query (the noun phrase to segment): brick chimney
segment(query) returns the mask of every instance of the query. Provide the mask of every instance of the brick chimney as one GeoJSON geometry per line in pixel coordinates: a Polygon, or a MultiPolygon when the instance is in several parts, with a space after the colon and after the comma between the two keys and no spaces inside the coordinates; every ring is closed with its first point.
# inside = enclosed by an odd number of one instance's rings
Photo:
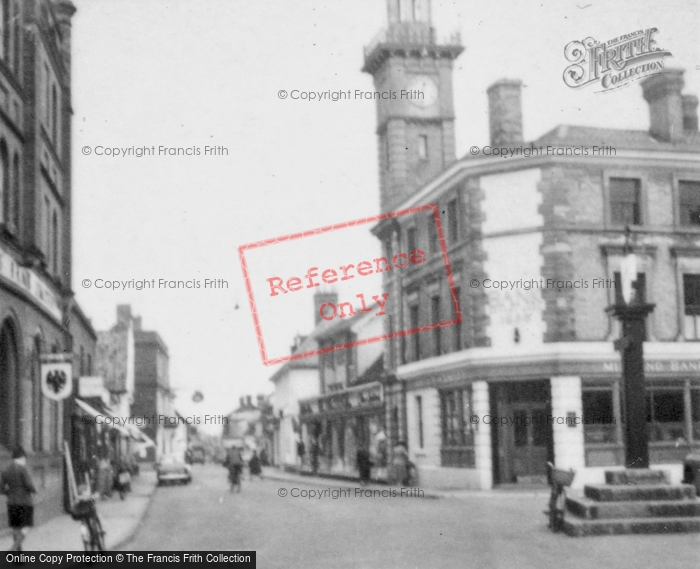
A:
{"type": "Polygon", "coordinates": [[[683,136],[683,109],[681,92],[684,85],[683,70],[675,69],[669,69],[663,72],[644,79],[641,83],[644,99],[649,103],[650,117],[650,134],[654,137],[665,141],[674,142],[680,140],[683,136]]]}
{"type": "Polygon", "coordinates": [[[337,293],[333,292],[316,292],[314,295],[314,324],[317,325],[321,322],[322,319],[320,313],[320,309],[322,305],[329,302],[335,304],[338,302],[338,297],[337,293]]]}
{"type": "Polygon", "coordinates": [[[131,306],[127,304],[117,305],[117,323],[122,324],[128,326],[131,319],[132,319],[131,310],[131,306]]]}
{"type": "Polygon", "coordinates": [[[244,408],[245,406],[245,398],[243,397],[241,397],[239,398],[240,408],[244,408]]]}
{"type": "Polygon", "coordinates": [[[247,407],[252,407],[252,396],[248,395],[246,398],[247,407]]]}
{"type": "Polygon", "coordinates": [[[501,79],[488,88],[490,135],[491,145],[495,147],[519,145],[523,143],[521,88],[522,84],[521,80],[501,79]]]}
{"type": "Polygon", "coordinates": [[[698,132],[698,116],[697,112],[698,104],[698,98],[693,95],[682,95],[683,130],[687,132],[698,132]]]}

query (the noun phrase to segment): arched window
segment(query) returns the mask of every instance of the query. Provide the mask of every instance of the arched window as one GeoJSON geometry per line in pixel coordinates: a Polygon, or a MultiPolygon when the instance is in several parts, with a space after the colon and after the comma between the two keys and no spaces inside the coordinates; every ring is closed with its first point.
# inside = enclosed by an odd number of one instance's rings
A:
{"type": "Polygon", "coordinates": [[[8,42],[9,25],[8,0],[2,0],[0,3],[0,57],[5,58],[8,52],[7,46],[8,42]]]}
{"type": "Polygon", "coordinates": [[[55,210],[54,210],[52,218],[52,268],[54,273],[58,273],[58,225],[57,214],[55,210]]]}
{"type": "Polygon", "coordinates": [[[13,22],[13,67],[18,79],[21,75],[20,71],[21,61],[21,30],[20,19],[21,21],[20,7],[19,3],[15,3],[13,22]]]}
{"type": "Polygon", "coordinates": [[[9,448],[19,442],[19,430],[18,426],[20,409],[19,397],[18,359],[17,354],[15,333],[10,322],[6,320],[0,331],[0,444],[9,448]]]}
{"type": "Polygon", "coordinates": [[[2,171],[0,174],[0,200],[1,206],[0,217],[0,221],[4,222],[8,222],[10,209],[9,204],[10,198],[8,153],[6,144],[3,139],[0,143],[0,168],[2,171]]]}
{"type": "Polygon", "coordinates": [[[13,161],[13,175],[12,200],[12,215],[11,219],[16,231],[19,232],[20,226],[20,217],[21,219],[20,210],[21,206],[20,201],[21,196],[20,187],[20,176],[19,157],[17,153],[15,153],[13,161]]]}
{"type": "Polygon", "coordinates": [[[41,339],[38,335],[34,340],[34,344],[31,362],[31,371],[33,400],[32,411],[33,415],[32,434],[32,446],[35,451],[43,451],[42,441],[43,419],[43,395],[41,389],[40,362],[41,350],[41,339]]]}
{"type": "Polygon", "coordinates": [[[52,119],[51,124],[52,132],[52,136],[54,144],[57,142],[58,124],[58,111],[57,94],[56,87],[54,84],[52,87],[52,98],[51,103],[52,107],[52,119]]]}

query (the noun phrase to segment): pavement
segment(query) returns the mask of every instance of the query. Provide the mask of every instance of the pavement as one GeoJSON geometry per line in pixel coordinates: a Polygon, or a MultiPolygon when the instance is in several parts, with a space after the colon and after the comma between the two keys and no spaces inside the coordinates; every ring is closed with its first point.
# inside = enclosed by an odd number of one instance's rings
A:
{"type": "MultiPolygon", "coordinates": [[[[538,486],[508,485],[489,490],[440,490],[421,488],[420,484],[414,490],[414,495],[419,498],[434,499],[452,499],[514,497],[521,496],[549,499],[550,490],[548,486],[538,486]],[[421,490],[417,494],[415,490],[421,490]]],[[[333,486],[339,488],[356,488],[360,487],[369,490],[385,490],[392,487],[386,484],[370,483],[364,486],[360,486],[359,480],[353,480],[331,476],[301,474],[285,471],[272,467],[267,467],[262,469],[265,478],[282,482],[333,486]]]]}
{"type": "MultiPolygon", "coordinates": [[[[155,470],[142,470],[140,474],[132,479],[132,491],[126,494],[124,501],[120,499],[118,493],[114,492],[111,498],[96,500],[97,511],[105,531],[105,543],[108,550],[116,548],[130,539],[135,533],[145,514],[156,487],[156,479],[155,470]]],[[[66,514],[53,518],[45,523],[33,528],[25,539],[23,546],[23,551],[83,551],[83,546],[79,523],[66,514]]],[[[11,533],[0,534],[0,551],[10,551],[13,542],[11,533]]]]}

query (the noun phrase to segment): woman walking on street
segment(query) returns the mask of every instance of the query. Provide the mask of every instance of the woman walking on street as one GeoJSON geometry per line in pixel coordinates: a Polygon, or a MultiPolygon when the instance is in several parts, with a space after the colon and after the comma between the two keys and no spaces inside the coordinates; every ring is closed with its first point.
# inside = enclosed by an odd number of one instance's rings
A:
{"type": "Polygon", "coordinates": [[[0,493],[5,494],[7,498],[8,522],[13,531],[14,541],[12,551],[22,552],[22,543],[33,524],[33,515],[34,511],[32,495],[36,490],[26,465],[26,454],[22,448],[18,446],[13,451],[12,455],[13,461],[7,469],[0,474],[0,493]]]}
{"type": "Polygon", "coordinates": [[[256,451],[254,449],[253,455],[249,461],[249,479],[252,480],[254,476],[258,476],[262,481],[263,479],[262,468],[261,461],[256,451]]]}

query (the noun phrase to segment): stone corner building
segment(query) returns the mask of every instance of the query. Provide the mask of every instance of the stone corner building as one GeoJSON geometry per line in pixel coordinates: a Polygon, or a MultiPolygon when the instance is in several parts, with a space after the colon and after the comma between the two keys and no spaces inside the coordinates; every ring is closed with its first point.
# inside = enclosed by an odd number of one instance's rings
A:
{"type": "Polygon", "coordinates": [[[462,50],[457,37],[441,42],[431,26],[429,0],[389,0],[389,26],[365,50],[365,71],[373,75],[377,91],[422,90],[423,100],[379,99],[377,105],[381,208],[385,212],[436,203],[455,286],[450,288],[434,217],[426,212],[385,219],[373,229],[388,256],[417,249],[427,252],[427,262],[404,271],[385,272],[385,289],[394,299],[385,330],[388,334],[457,319],[457,299],[462,322],[396,338],[385,347],[385,366],[391,379],[385,383],[387,433],[392,441],[406,440],[424,486],[485,489],[504,483],[544,480],[546,460],[579,471],[575,485],[602,481],[604,468],[624,465],[620,356],[612,347],[620,332],[617,324],[604,310],[616,300],[626,227],[630,225],[638,266],[636,293],[657,307],[647,320],[645,352],[651,463],[680,480],[682,457],[700,448],[700,137],[698,133],[697,97],[683,93],[683,71],[669,70],[647,78],[618,96],[646,99],[651,116],[649,131],[560,125],[531,143],[523,140],[520,80],[499,80],[487,90],[492,148],[522,149],[510,158],[479,155],[455,159],[451,65],[462,50]],[[547,154],[547,146],[571,149],[566,155],[547,154]],[[543,147],[543,151],[526,156],[521,150],[543,147]],[[592,146],[616,149],[592,154],[592,146]],[[498,286],[498,281],[515,281],[513,286],[498,286]],[[586,156],[573,151],[588,147],[586,156]]]}
{"type": "MultiPolygon", "coordinates": [[[[4,468],[9,460],[9,448],[21,443],[30,455],[29,460],[39,492],[37,522],[61,511],[63,498],[61,447],[67,429],[68,403],[50,401],[41,395],[39,372],[40,353],[73,352],[68,325],[72,313],[71,264],[71,18],[76,9],[70,1],[26,0],[4,0],[0,5],[0,468],[4,468]]],[[[0,528],[6,520],[0,517],[0,528]]]]}

